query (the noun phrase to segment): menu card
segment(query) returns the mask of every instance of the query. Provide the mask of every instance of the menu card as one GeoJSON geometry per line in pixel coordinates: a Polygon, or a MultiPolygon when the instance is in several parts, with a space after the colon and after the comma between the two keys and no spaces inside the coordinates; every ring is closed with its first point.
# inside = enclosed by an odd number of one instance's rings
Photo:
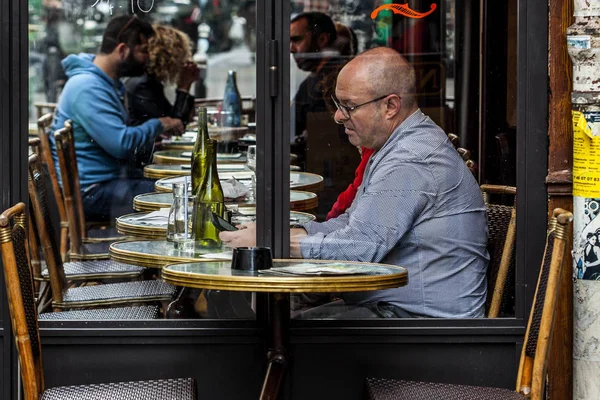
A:
{"type": "Polygon", "coordinates": [[[349,265],[349,264],[338,263],[322,264],[301,263],[283,267],[279,267],[263,270],[259,270],[259,274],[263,275],[282,276],[331,276],[354,275],[374,275],[385,274],[386,272],[373,266],[356,264],[349,265]]]}

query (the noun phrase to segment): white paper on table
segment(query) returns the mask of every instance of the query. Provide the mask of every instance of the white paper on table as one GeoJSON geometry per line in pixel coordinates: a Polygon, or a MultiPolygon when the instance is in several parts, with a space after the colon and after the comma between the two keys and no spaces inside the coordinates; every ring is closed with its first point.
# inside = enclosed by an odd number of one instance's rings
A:
{"type": "Polygon", "coordinates": [[[131,216],[130,219],[137,222],[138,224],[154,226],[158,226],[167,225],[169,212],[170,208],[161,208],[160,210],[151,212],[147,214],[143,215],[135,216],[131,216]]]}
{"type": "Polygon", "coordinates": [[[228,260],[232,260],[232,251],[225,251],[227,252],[203,254],[199,256],[202,258],[217,259],[228,260]]]}
{"type": "Polygon", "coordinates": [[[225,198],[233,199],[246,196],[249,193],[250,189],[249,187],[240,182],[235,179],[229,179],[221,182],[221,184],[225,198]]]}

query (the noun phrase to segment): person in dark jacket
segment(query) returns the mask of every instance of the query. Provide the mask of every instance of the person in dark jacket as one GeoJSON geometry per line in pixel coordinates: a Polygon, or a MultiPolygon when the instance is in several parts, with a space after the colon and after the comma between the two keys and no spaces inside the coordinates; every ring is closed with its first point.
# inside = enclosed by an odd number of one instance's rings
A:
{"type": "Polygon", "coordinates": [[[167,116],[180,119],[186,125],[191,119],[191,114],[194,104],[194,98],[189,92],[191,84],[197,77],[199,71],[197,65],[191,61],[191,43],[186,34],[172,27],[161,25],[154,25],[155,35],[148,41],[150,58],[145,75],[129,79],[125,84],[127,92],[127,103],[129,114],[128,126],[136,126],[143,123],[149,119],[167,116]],[[164,85],[168,83],[177,84],[175,104],[171,104],[167,99],[164,93],[164,85]]]}

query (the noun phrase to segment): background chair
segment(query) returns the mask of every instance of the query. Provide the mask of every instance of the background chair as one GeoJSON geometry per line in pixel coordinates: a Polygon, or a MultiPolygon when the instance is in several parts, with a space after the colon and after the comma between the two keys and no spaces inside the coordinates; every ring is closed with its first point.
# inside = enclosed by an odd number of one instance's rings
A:
{"type": "Polygon", "coordinates": [[[48,136],[50,133],[49,129],[53,119],[53,113],[46,113],[38,119],[38,129],[39,149],[36,153],[42,163],[44,168],[46,168],[51,186],[55,204],[58,212],[60,227],[60,235],[59,244],[61,257],[63,261],[67,261],[68,245],[68,231],[69,227],[61,188],[59,184],[58,177],[51,151],[48,136]]]}
{"type": "Polygon", "coordinates": [[[30,160],[29,188],[38,236],[48,271],[52,296],[52,306],[55,310],[88,307],[94,307],[123,304],[157,302],[169,302],[175,296],[176,287],[157,280],[126,282],[72,288],[68,288],[67,277],[72,280],[81,279],[87,280],[109,278],[139,278],[144,268],[115,262],[111,260],[102,260],[67,263],[69,274],[66,274],[65,268],[59,255],[53,228],[49,221],[48,210],[42,179],[38,167],[37,156],[31,155],[30,160]]]}
{"type": "Polygon", "coordinates": [[[62,184],[62,190],[69,230],[70,246],[69,255],[70,259],[99,259],[108,257],[108,248],[111,242],[127,238],[119,234],[110,224],[94,222],[88,223],[85,216],[81,191],[73,134],[73,129],[70,121],[66,121],[64,128],[57,130],[54,134],[62,184]],[[100,225],[101,229],[92,229],[100,225]]]}
{"type": "Polygon", "coordinates": [[[488,296],[486,302],[486,309],[488,318],[497,318],[501,313],[507,315],[511,313],[514,306],[514,254],[516,234],[516,187],[486,184],[481,186],[487,210],[488,240],[487,248],[490,258],[487,272],[488,278],[488,296]],[[497,203],[492,203],[490,199],[493,195],[511,198],[507,202],[512,205],[505,205],[497,203]]]}
{"type": "Polygon", "coordinates": [[[169,379],[160,380],[57,387],[45,390],[40,337],[38,323],[38,318],[33,295],[31,277],[27,260],[25,204],[20,203],[0,214],[0,247],[3,261],[6,287],[12,326],[18,353],[25,400],[92,399],[126,399],[133,400],[154,399],[173,400],[177,399],[190,400],[197,398],[196,382],[191,378],[169,379]]]}
{"type": "Polygon", "coordinates": [[[549,346],[554,322],[554,317],[559,288],[561,273],[566,250],[569,231],[568,226],[573,217],[571,213],[561,209],[555,209],[548,225],[545,253],[542,262],[535,296],[526,331],[517,378],[516,392],[507,389],[410,381],[376,378],[368,378],[366,385],[366,398],[372,400],[390,400],[445,399],[462,400],[483,399],[488,400],[511,399],[525,399],[540,400],[544,398],[544,389],[549,346]]]}

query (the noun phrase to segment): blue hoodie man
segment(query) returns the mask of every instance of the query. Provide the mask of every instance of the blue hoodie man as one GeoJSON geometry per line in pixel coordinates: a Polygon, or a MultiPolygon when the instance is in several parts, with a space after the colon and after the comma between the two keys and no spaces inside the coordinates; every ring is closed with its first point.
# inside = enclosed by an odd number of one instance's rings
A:
{"type": "MultiPolygon", "coordinates": [[[[132,161],[137,153],[152,146],[156,137],[166,131],[183,131],[180,119],[165,118],[151,119],[140,125],[131,128],[125,124],[128,118],[126,108],[122,101],[124,94],[124,85],[119,79],[126,76],[138,76],[143,74],[148,58],[148,39],[155,33],[149,23],[135,17],[121,16],[112,19],[106,28],[99,54],[95,55],[89,54],[70,55],[61,62],[68,78],[58,103],[51,131],[62,128],[66,120],[72,121],[79,176],[86,217],[92,220],[107,221],[132,211],[132,201],[135,195],[153,191],[154,181],[142,178],[142,170],[134,167],[132,161]]],[[[50,134],[53,156],[57,163],[53,134],[50,134]]]]}

